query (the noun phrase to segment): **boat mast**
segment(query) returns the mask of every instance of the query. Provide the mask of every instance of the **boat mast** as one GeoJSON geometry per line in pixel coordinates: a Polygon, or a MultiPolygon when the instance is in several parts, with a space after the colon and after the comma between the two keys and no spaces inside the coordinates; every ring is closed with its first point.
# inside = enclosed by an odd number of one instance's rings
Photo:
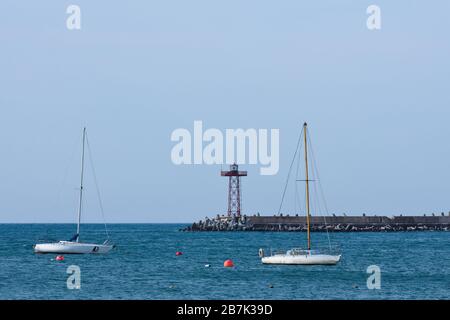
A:
{"type": "Polygon", "coordinates": [[[80,186],[79,205],[78,212],[77,231],[77,237],[76,241],[79,242],[80,226],[81,217],[82,205],[83,185],[84,169],[85,146],[86,131],[86,127],[84,127],[83,132],[82,154],[81,163],[81,171],[80,186]]]}
{"type": "Polygon", "coordinates": [[[305,161],[306,191],[306,204],[307,214],[306,218],[307,224],[307,232],[308,250],[312,249],[311,248],[310,229],[310,205],[309,200],[310,202],[309,195],[309,180],[308,165],[307,144],[307,123],[305,122],[303,127],[304,131],[304,137],[305,157],[305,161]]]}

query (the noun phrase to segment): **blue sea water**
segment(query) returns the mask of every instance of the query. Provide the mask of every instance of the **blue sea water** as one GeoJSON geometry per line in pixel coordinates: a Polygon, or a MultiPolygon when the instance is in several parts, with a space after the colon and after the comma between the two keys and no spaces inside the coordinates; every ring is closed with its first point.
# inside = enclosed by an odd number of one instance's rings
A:
{"type": "MultiPolygon", "coordinates": [[[[74,225],[54,224],[0,224],[0,299],[450,299],[450,232],[366,233],[335,233],[330,235],[333,244],[341,247],[343,255],[341,263],[336,266],[276,266],[262,265],[258,256],[258,248],[288,248],[302,246],[305,242],[305,233],[237,232],[212,232],[190,233],[177,231],[185,225],[167,224],[115,224],[109,226],[113,241],[118,245],[111,253],[104,255],[66,255],[63,262],[54,261],[55,255],[38,255],[33,253],[32,244],[41,238],[68,239],[75,231],[74,225]],[[66,283],[68,276],[66,272],[69,265],[78,265],[81,271],[81,289],[68,290],[66,283]],[[368,276],[367,269],[372,264],[381,268],[381,289],[369,290],[366,284],[368,276]],[[223,268],[223,261],[231,258],[235,264],[235,268],[223,268]],[[184,255],[176,256],[175,251],[182,251],[184,255]],[[211,268],[205,268],[205,264],[210,264],[211,268]]],[[[82,241],[104,241],[103,225],[89,224],[82,226],[82,241]]],[[[324,247],[328,243],[326,233],[312,233],[313,243],[324,247]]]]}

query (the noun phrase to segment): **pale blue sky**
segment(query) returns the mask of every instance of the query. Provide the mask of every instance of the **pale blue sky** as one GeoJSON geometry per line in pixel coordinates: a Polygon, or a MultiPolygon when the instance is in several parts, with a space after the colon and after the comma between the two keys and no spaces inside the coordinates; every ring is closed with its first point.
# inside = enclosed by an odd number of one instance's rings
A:
{"type": "MultiPolygon", "coordinates": [[[[274,0],[70,1],[5,1],[0,2],[0,222],[71,222],[75,220],[81,126],[87,125],[107,217],[109,222],[188,222],[226,211],[226,180],[219,176],[220,166],[174,166],[170,160],[170,133],[181,126],[192,130],[193,120],[203,120],[205,128],[280,128],[280,173],[275,176],[259,176],[259,166],[247,166],[250,175],[243,182],[243,212],[249,214],[256,212],[272,214],[277,210],[287,170],[301,124],[308,121],[330,212],[353,214],[420,214],[450,210],[450,125],[450,40],[450,1],[322,1],[274,0]],[[80,5],[82,12],[82,31],[68,31],[65,26],[66,7],[73,3],[80,5]],[[382,9],[382,30],[373,32],[366,28],[366,7],[377,3],[382,9]]],[[[87,174],[85,221],[99,221],[91,176],[87,174]]]]}

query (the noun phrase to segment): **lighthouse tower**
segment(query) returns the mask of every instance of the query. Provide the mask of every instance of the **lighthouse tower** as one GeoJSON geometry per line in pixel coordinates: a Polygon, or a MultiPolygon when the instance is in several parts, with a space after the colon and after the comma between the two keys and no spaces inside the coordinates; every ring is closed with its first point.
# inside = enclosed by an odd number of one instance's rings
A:
{"type": "Polygon", "coordinates": [[[234,164],[230,165],[230,171],[221,171],[221,176],[229,177],[228,198],[228,206],[227,215],[230,217],[241,217],[241,200],[240,177],[243,176],[247,176],[247,171],[239,171],[238,166],[235,162],[234,164]]]}

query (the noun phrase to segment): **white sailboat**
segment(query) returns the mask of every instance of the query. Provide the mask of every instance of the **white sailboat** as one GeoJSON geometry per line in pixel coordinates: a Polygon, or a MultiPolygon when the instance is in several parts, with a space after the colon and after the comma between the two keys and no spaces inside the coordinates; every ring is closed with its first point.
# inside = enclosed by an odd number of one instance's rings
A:
{"type": "MultiPolygon", "coordinates": [[[[303,249],[295,248],[282,253],[276,253],[269,256],[264,256],[264,250],[260,249],[260,256],[263,264],[275,264],[298,265],[335,265],[340,261],[341,255],[322,253],[317,250],[311,250],[310,223],[310,206],[309,177],[308,161],[307,134],[307,123],[304,123],[303,128],[305,159],[305,173],[306,177],[305,181],[306,185],[306,213],[307,235],[307,249],[303,249]]],[[[296,152],[293,161],[294,161],[301,140],[300,136],[296,152]]]]}
{"type": "Polygon", "coordinates": [[[85,153],[86,131],[86,127],[83,130],[83,136],[81,166],[81,179],[80,184],[79,205],[78,209],[77,232],[69,241],[61,241],[53,243],[39,243],[34,245],[34,252],[37,253],[71,254],[87,254],[89,253],[100,254],[108,252],[115,247],[106,240],[103,244],[85,243],[80,242],[80,226],[82,210],[83,196],[83,189],[84,167],[85,153]]]}

